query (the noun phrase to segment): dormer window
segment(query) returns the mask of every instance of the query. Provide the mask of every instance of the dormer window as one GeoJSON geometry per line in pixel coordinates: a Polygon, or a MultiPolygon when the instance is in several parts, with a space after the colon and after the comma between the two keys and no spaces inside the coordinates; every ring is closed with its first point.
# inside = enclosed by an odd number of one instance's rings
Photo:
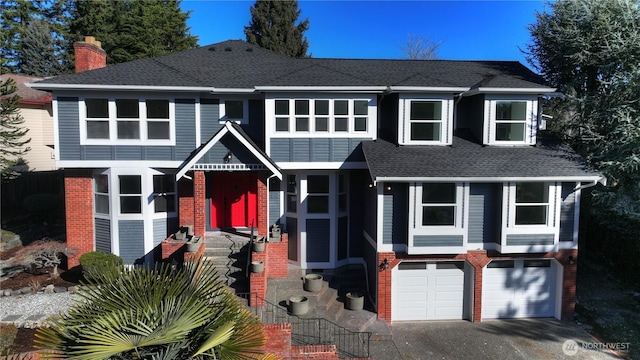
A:
{"type": "Polygon", "coordinates": [[[501,99],[494,97],[484,102],[487,110],[487,130],[485,143],[497,145],[530,145],[535,144],[535,132],[537,99],[513,98],[501,99]]]}
{"type": "Polygon", "coordinates": [[[439,97],[429,98],[408,98],[400,99],[400,119],[404,119],[400,123],[401,144],[430,145],[447,145],[451,143],[451,122],[452,124],[451,100],[439,97]]]}

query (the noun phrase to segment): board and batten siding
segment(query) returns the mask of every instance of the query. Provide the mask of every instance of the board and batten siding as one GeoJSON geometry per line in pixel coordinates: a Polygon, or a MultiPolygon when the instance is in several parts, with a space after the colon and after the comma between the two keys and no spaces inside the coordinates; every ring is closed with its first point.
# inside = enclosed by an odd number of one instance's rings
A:
{"type": "Polygon", "coordinates": [[[176,141],[175,150],[175,158],[170,160],[182,160],[187,158],[195,148],[196,121],[195,100],[193,99],[175,99],[175,112],[176,132],[175,137],[176,141]]]}
{"type": "Polygon", "coordinates": [[[119,247],[119,256],[124,259],[125,264],[133,264],[138,259],[145,255],[144,248],[144,220],[119,220],[118,225],[119,247]]]}
{"type": "Polygon", "coordinates": [[[482,184],[470,184],[469,207],[468,236],[468,243],[490,243],[492,242],[499,243],[500,239],[499,234],[501,214],[501,202],[502,184],[480,183],[482,184]]]}
{"type": "Polygon", "coordinates": [[[331,237],[330,230],[330,219],[306,219],[306,260],[309,262],[330,262],[330,241],[331,237]]]}
{"type": "Polygon", "coordinates": [[[559,241],[570,242],[574,242],[575,216],[575,212],[576,190],[574,190],[575,185],[571,183],[562,183],[562,191],[561,195],[562,199],[560,214],[560,224],[559,241]]]}
{"type": "Polygon", "coordinates": [[[112,253],[111,240],[111,221],[108,219],[98,218],[94,218],[95,228],[95,250],[102,251],[108,253],[112,253]]]}
{"type": "Polygon", "coordinates": [[[80,143],[79,116],[78,97],[57,97],[58,121],[58,126],[59,148],[60,160],[76,160],[81,159],[81,155],[82,149],[80,143]]]}
{"type": "Polygon", "coordinates": [[[372,139],[358,138],[272,138],[269,153],[272,159],[277,162],[343,162],[348,160],[359,145],[363,141],[372,139]]]}

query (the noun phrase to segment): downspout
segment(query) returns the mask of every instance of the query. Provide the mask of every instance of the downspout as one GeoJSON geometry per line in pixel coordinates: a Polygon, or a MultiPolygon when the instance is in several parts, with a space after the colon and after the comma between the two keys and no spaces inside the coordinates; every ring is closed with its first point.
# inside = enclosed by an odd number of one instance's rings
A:
{"type": "Polygon", "coordinates": [[[606,186],[607,180],[604,176],[597,180],[593,180],[585,184],[580,183],[580,185],[578,185],[574,188],[574,192],[575,191],[586,189],[595,186],[599,183],[603,185],[604,186],[606,186]]]}

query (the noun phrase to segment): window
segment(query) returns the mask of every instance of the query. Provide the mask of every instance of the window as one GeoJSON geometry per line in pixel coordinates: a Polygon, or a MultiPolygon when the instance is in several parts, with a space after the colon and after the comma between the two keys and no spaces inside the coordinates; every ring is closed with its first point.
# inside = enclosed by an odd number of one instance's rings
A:
{"type": "Polygon", "coordinates": [[[307,178],[307,213],[329,213],[329,176],[325,175],[309,175],[307,178]]]}
{"type": "Polygon", "coordinates": [[[142,211],[142,197],[141,176],[137,175],[119,175],[119,182],[120,206],[120,214],[140,214],[142,211]]]}
{"type": "Polygon", "coordinates": [[[365,133],[370,131],[370,125],[371,117],[369,108],[375,99],[273,99],[274,122],[275,121],[274,129],[276,133],[290,132],[294,134],[299,133],[302,137],[311,134],[320,134],[324,137],[328,133],[349,135],[351,133],[365,133]]]}
{"type": "Polygon", "coordinates": [[[110,214],[109,205],[109,182],[108,175],[97,175],[94,179],[94,199],[95,213],[100,214],[110,214]]]}
{"type": "Polygon", "coordinates": [[[347,183],[346,176],[342,174],[341,174],[339,175],[338,176],[338,210],[341,212],[346,212],[347,210],[348,198],[347,187],[347,183]]]}
{"type": "Polygon", "coordinates": [[[156,139],[161,140],[166,139],[170,139],[170,125],[169,104],[169,100],[146,100],[147,126],[147,139],[156,139]]]}
{"type": "Polygon", "coordinates": [[[527,101],[495,101],[495,141],[508,141],[521,142],[525,141],[525,132],[527,120],[527,101]]]}
{"type": "Polygon", "coordinates": [[[122,141],[128,144],[132,142],[150,144],[167,144],[172,141],[172,134],[173,102],[167,99],[148,99],[144,100],[127,98],[108,99],[104,98],[87,98],[82,101],[81,114],[84,118],[81,129],[84,134],[82,144],[110,144],[115,141],[122,141]]]}
{"type": "Polygon", "coordinates": [[[239,99],[225,99],[221,102],[220,109],[221,115],[220,122],[228,121],[232,121],[238,123],[244,123],[248,122],[248,104],[247,100],[239,99]]]}
{"type": "Polygon", "coordinates": [[[109,139],[110,136],[109,131],[109,118],[108,99],[85,99],[86,123],[86,131],[88,139],[109,139]]]}
{"type": "Polygon", "coordinates": [[[168,212],[176,212],[175,203],[175,177],[172,175],[154,175],[153,178],[154,206],[155,213],[168,212]]]}
{"type": "Polygon", "coordinates": [[[515,225],[546,225],[549,212],[549,184],[537,182],[517,182],[515,186],[515,225]]]}
{"type": "Polygon", "coordinates": [[[442,113],[442,101],[434,101],[412,100],[410,103],[410,140],[415,141],[441,141],[442,113]]]}
{"type": "Polygon", "coordinates": [[[457,201],[457,188],[455,183],[422,183],[422,226],[456,226],[457,201]]]}
{"type": "Polygon", "coordinates": [[[287,180],[287,192],[286,199],[287,211],[293,213],[297,213],[297,184],[295,175],[288,175],[287,180]]]}
{"type": "Polygon", "coordinates": [[[279,132],[284,132],[289,131],[289,100],[275,100],[275,111],[276,119],[275,130],[279,132]]]}

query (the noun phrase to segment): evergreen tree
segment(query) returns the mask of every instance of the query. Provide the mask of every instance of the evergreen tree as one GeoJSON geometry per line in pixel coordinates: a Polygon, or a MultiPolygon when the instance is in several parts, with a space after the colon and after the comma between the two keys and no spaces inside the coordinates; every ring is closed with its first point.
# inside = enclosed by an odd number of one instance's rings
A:
{"type": "Polygon", "coordinates": [[[248,42],[273,51],[293,57],[303,57],[307,56],[308,44],[307,38],[303,36],[309,25],[309,20],[307,19],[296,24],[301,12],[298,8],[298,4],[297,0],[257,0],[254,5],[250,7],[251,17],[250,25],[244,28],[245,35],[248,42]]]}
{"type": "Polygon", "coordinates": [[[22,52],[24,59],[22,66],[22,72],[29,75],[44,77],[58,75],[64,72],[64,68],[56,54],[52,33],[47,23],[39,19],[33,19],[30,23],[24,34],[22,41],[22,52]]]}
{"type": "Polygon", "coordinates": [[[24,62],[24,57],[22,53],[22,38],[29,22],[35,15],[37,11],[35,2],[27,0],[0,0],[0,22],[0,63],[3,71],[17,73],[21,72],[22,66],[24,62]]]}
{"type": "Polygon", "coordinates": [[[547,5],[550,11],[537,14],[537,22],[529,27],[533,41],[527,48],[529,60],[547,80],[565,94],[564,98],[557,101],[556,108],[562,120],[561,129],[566,139],[593,165],[608,178],[608,186],[595,192],[595,201],[593,211],[609,215],[601,218],[605,221],[616,223],[615,227],[622,232],[638,230],[640,222],[640,103],[637,98],[640,93],[640,10],[637,2],[630,0],[560,0],[547,5]],[[629,226],[629,221],[635,222],[636,226],[629,226]]]}
{"type": "Polygon", "coordinates": [[[143,1],[129,0],[90,0],[76,3],[72,11],[73,19],[70,25],[72,43],[81,39],[87,35],[93,36],[102,43],[103,48],[107,54],[107,63],[113,64],[141,58],[157,56],[196,47],[197,43],[197,37],[190,34],[186,22],[189,16],[189,12],[183,12],[180,8],[180,1],[174,0],[147,0],[143,1]]]}
{"type": "Polygon", "coordinates": [[[16,93],[17,89],[15,81],[11,78],[5,76],[4,80],[0,80],[0,172],[4,176],[12,172],[10,167],[15,165],[21,155],[25,154],[28,150],[23,147],[31,140],[24,137],[29,130],[22,127],[24,120],[20,114],[18,106],[20,98],[16,93]]]}

